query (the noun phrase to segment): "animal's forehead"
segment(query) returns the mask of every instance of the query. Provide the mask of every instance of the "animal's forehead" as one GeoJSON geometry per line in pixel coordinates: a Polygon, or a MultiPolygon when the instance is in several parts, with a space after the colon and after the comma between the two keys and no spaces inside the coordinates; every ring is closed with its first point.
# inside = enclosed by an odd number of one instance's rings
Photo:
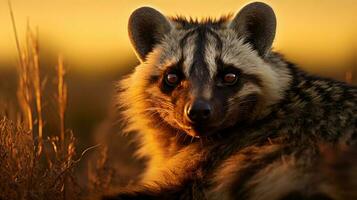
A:
{"type": "Polygon", "coordinates": [[[209,68],[209,76],[213,76],[217,69],[216,61],[220,59],[230,64],[237,63],[242,52],[248,53],[252,51],[249,45],[244,44],[242,39],[238,37],[236,33],[233,30],[225,28],[219,29],[215,29],[208,27],[201,26],[185,30],[181,29],[175,29],[165,37],[160,46],[160,59],[159,65],[162,70],[179,62],[186,75],[189,76],[191,70],[194,65],[197,67],[204,67],[209,68]]]}

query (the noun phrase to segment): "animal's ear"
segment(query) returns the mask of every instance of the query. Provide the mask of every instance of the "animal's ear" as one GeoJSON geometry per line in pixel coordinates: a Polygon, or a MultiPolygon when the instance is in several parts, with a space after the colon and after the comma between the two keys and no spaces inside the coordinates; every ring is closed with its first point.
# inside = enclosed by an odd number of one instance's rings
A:
{"type": "Polygon", "coordinates": [[[171,27],[170,23],[165,16],[164,16],[158,11],[152,8],[148,7],[142,7],[135,10],[131,15],[129,19],[128,27],[129,35],[131,42],[140,60],[143,62],[145,61],[147,54],[151,52],[156,44],[160,42],[164,35],[170,31],[171,27]]]}
{"type": "Polygon", "coordinates": [[[275,36],[276,26],[276,18],[273,9],[268,5],[264,3],[259,2],[255,2],[245,6],[240,11],[234,18],[230,24],[230,28],[234,29],[238,33],[240,37],[244,38],[245,42],[250,43],[258,52],[260,56],[264,57],[271,47],[275,36]]]}

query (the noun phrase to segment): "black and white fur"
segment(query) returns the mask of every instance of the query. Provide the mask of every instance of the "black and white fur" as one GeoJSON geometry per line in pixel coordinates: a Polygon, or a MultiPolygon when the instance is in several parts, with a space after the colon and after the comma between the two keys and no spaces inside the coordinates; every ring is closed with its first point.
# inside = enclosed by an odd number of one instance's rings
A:
{"type": "MultiPolygon", "coordinates": [[[[336,187],[324,173],[318,173],[325,156],[320,146],[348,146],[354,153],[356,136],[357,91],[355,87],[333,80],[317,77],[304,72],[271,50],[276,28],[276,21],[274,12],[267,4],[257,2],[248,4],[234,17],[227,16],[217,20],[209,19],[200,21],[178,17],[169,19],[153,8],[143,7],[134,11],[129,20],[129,36],[141,63],[130,76],[120,82],[117,102],[128,123],[127,132],[137,131],[140,143],[139,156],[150,158],[140,183],[131,186],[107,199],[263,199],[275,200],[292,199],[351,199],[356,197],[356,192],[345,192],[346,188],[336,187]],[[185,116],[185,105],[199,98],[208,102],[212,108],[212,117],[197,129],[185,116]],[[238,83],[232,86],[221,85],[222,74],[232,70],[238,77],[238,83]],[[173,70],[180,78],[180,83],[173,87],[166,84],[164,80],[167,73],[173,70]]],[[[352,180],[349,186],[357,190],[352,180]]]]}

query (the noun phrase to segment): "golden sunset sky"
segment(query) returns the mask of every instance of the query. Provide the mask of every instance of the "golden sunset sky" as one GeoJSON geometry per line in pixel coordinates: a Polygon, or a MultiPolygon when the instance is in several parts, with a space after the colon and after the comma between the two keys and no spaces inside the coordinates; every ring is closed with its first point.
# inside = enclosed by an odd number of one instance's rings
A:
{"type": "MultiPolygon", "coordinates": [[[[154,0],[148,1],[136,0],[23,0],[12,0],[12,4],[20,37],[22,40],[28,18],[32,26],[39,28],[42,51],[50,51],[62,54],[70,65],[86,70],[105,70],[106,63],[120,63],[134,58],[127,34],[127,21],[130,14],[134,9],[143,6],[151,6],[158,9],[167,15],[179,15],[198,17],[208,16],[217,17],[223,14],[234,13],[244,5],[253,1],[241,0],[154,0]]],[[[299,64],[304,64],[312,68],[323,66],[329,67],[339,66],[343,69],[349,67],[349,62],[357,57],[357,0],[270,0],[265,2],[269,3],[275,10],[278,21],[277,33],[274,45],[275,49],[285,54],[299,64]]],[[[8,9],[7,0],[0,0],[0,63],[16,63],[16,48],[8,9]]]]}

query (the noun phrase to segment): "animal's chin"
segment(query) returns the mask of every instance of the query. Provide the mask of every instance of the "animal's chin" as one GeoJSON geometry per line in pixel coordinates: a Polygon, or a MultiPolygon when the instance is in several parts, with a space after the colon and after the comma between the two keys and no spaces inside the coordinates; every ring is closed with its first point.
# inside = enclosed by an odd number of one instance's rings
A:
{"type": "Polygon", "coordinates": [[[175,123],[178,128],[182,130],[188,135],[192,137],[199,138],[214,135],[218,130],[220,126],[213,126],[201,125],[197,125],[187,122],[182,122],[178,120],[175,120],[175,123]]]}
{"type": "Polygon", "coordinates": [[[217,128],[205,126],[190,125],[186,125],[183,129],[187,135],[197,138],[205,137],[210,136],[215,134],[217,130],[217,128]]]}
{"type": "Polygon", "coordinates": [[[200,138],[204,136],[207,136],[206,132],[201,130],[191,129],[189,130],[184,131],[187,132],[185,133],[191,136],[196,138],[200,138]]]}

